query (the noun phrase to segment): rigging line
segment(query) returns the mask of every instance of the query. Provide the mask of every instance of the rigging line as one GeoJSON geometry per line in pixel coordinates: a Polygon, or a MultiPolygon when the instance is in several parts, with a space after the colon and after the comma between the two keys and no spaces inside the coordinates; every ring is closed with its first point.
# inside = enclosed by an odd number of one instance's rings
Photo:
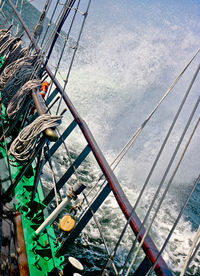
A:
{"type": "Polygon", "coordinates": [[[194,55],[190,60],[188,63],[180,73],[168,89],[160,100],[149,115],[147,117],[141,125],[132,136],[127,143],[120,151],[116,158],[114,159],[110,165],[111,166],[113,166],[115,162],[116,163],[113,169],[114,170],[127,152],[135,140],[147,123],[163,101],[171,91],[182,76],[192,62],[198,54],[200,50],[200,48],[199,48],[194,55]],[[119,159],[118,163],[117,160],[117,159],[119,159]]]}
{"type": "MultiPolygon", "coordinates": [[[[55,174],[53,170],[52,161],[51,163],[51,158],[48,158],[48,160],[49,166],[51,170],[52,175],[53,185],[55,195],[56,205],[58,206],[59,204],[58,195],[56,187],[56,179],[55,174]]],[[[49,157],[50,156],[49,143],[47,144],[48,156],[49,157]]]]}
{"type": "MultiPolygon", "coordinates": [[[[128,257],[131,253],[135,246],[140,234],[141,234],[142,228],[147,220],[157,198],[166,178],[173,163],[180,146],[192,120],[198,106],[199,105],[200,97],[199,97],[192,111],[184,129],[170,160],[161,181],[153,199],[149,208],[149,209],[146,214],[139,232],[129,252],[128,257]]],[[[167,192],[168,192],[169,188],[178,169],[184,155],[184,153],[177,165],[171,177],[159,202],[152,219],[148,226],[138,247],[135,253],[128,270],[125,276],[128,276],[130,272],[131,268],[134,263],[137,256],[143,244],[144,240],[149,232],[150,229],[158,212],[167,192]]]]}
{"type": "MultiPolygon", "coordinates": [[[[21,0],[21,6],[20,4],[19,14],[21,15],[22,14],[23,2],[25,0],[21,0]]],[[[20,26],[19,22],[18,22],[16,30],[16,35],[18,35],[20,31],[20,29],[19,24],[20,26]]]]}
{"type": "Polygon", "coordinates": [[[65,90],[71,70],[75,56],[76,53],[78,48],[79,43],[81,36],[85,23],[88,13],[91,2],[91,0],[88,0],[88,4],[86,10],[84,14],[84,16],[80,31],[78,37],[77,42],[76,46],[77,45],[74,50],[73,54],[69,68],[65,81],[65,83],[62,91],[61,98],[59,102],[56,114],[58,114],[60,107],[63,97],[63,94],[65,90]]]}
{"type": "MultiPolygon", "coordinates": [[[[101,230],[100,224],[99,223],[94,212],[91,207],[87,197],[85,193],[83,191],[82,193],[83,195],[85,200],[86,200],[88,207],[92,214],[93,218],[95,222],[99,232],[104,244],[108,257],[110,254],[105,238],[101,230]]],[[[117,271],[116,267],[114,263],[112,263],[112,266],[115,273],[117,275],[118,272],[117,271]]]]}
{"type": "MultiPolygon", "coordinates": [[[[98,229],[101,237],[103,241],[104,245],[108,255],[109,257],[110,253],[108,247],[103,234],[100,227],[99,223],[94,212],[91,207],[87,197],[85,193],[83,191],[82,193],[83,195],[85,200],[86,200],[88,207],[89,208],[91,212],[98,229]]],[[[57,131],[59,135],[59,139],[62,141],[68,156],[69,157],[70,165],[73,167],[76,178],[79,184],[81,181],[77,172],[77,170],[73,163],[72,159],[70,155],[70,153],[64,140],[62,139],[58,129],[57,130],[57,131]]],[[[114,262],[112,265],[115,273],[117,276],[117,272],[114,262]]]]}
{"type": "Polygon", "coordinates": [[[53,38],[53,40],[48,53],[46,57],[46,59],[44,63],[44,67],[46,67],[47,64],[53,50],[53,48],[55,44],[63,25],[69,14],[71,10],[71,8],[74,4],[76,0],[68,0],[65,5],[63,11],[62,16],[57,25],[56,26],[55,30],[55,34],[53,38]]]}
{"type": "Polygon", "coordinates": [[[21,15],[23,6],[23,1],[25,0],[21,0],[20,15],[21,15]]]}
{"type": "MultiPolygon", "coordinates": [[[[188,253],[186,261],[184,266],[181,272],[180,276],[183,276],[185,273],[192,259],[190,258],[194,257],[194,253],[192,257],[191,256],[194,249],[197,243],[199,238],[200,238],[200,224],[199,227],[194,239],[190,250],[188,253]]],[[[199,243],[197,247],[198,249],[199,245],[199,243]]],[[[196,250],[195,251],[196,253],[196,250]]]]}
{"type": "Polygon", "coordinates": [[[182,101],[176,114],[172,123],[166,136],[160,149],[156,158],[150,171],[148,175],[141,191],[134,206],[133,211],[134,212],[138,204],[145,189],[154,170],[166,144],[169,137],[177,120],[180,113],[185,102],[190,91],[195,80],[200,69],[200,65],[199,65],[195,73],[187,91],[186,92],[182,101]]]}
{"type": "MultiPolygon", "coordinates": [[[[63,14],[62,9],[57,17],[56,21],[54,25],[55,26],[53,30],[52,31],[52,32],[49,37],[45,43],[46,44],[42,47],[38,49],[38,52],[36,51],[39,56],[44,57],[45,51],[45,46],[46,48],[46,52],[49,46],[47,45],[50,44],[51,40],[53,40],[52,36],[54,36],[56,32],[56,30],[55,30],[58,23],[59,19],[62,15],[63,14]]],[[[31,49],[31,45],[34,46],[34,42],[32,40],[32,45],[31,43],[29,48],[31,49]]]]}
{"type": "Polygon", "coordinates": [[[44,8],[46,11],[47,13],[50,7],[52,2],[52,0],[48,0],[45,5],[44,8]]]}
{"type": "MultiPolygon", "coordinates": [[[[36,45],[38,44],[41,34],[43,30],[43,25],[46,14],[49,6],[52,0],[46,0],[45,4],[43,8],[37,23],[35,26],[33,31],[33,35],[36,40],[36,45]]],[[[32,44],[30,41],[30,49],[32,44]]]]}
{"type": "Polygon", "coordinates": [[[0,113],[2,128],[4,142],[6,153],[7,162],[9,175],[10,177],[11,184],[12,186],[13,182],[11,171],[9,160],[8,154],[8,150],[6,140],[4,125],[2,113],[2,104],[0,101],[0,113]]]}
{"type": "MultiPolygon", "coordinates": [[[[67,41],[68,43],[69,36],[71,32],[72,27],[74,23],[75,17],[76,19],[77,11],[75,10],[73,17],[71,21],[71,23],[67,34],[65,40],[60,56],[57,64],[56,69],[54,73],[53,80],[55,79],[57,72],[61,62],[62,56],[63,58],[64,51],[66,47],[67,41]]],[[[77,6],[77,10],[79,6],[81,0],[78,0],[77,6]]],[[[47,95],[48,98],[48,95],[51,89],[50,87],[48,94],[47,95]]],[[[51,87],[52,87],[53,83],[52,81],[51,87]]]]}
{"type": "MultiPolygon", "coordinates": [[[[100,185],[99,189],[92,198],[89,203],[92,204],[90,203],[94,202],[95,199],[98,195],[102,189],[104,185],[106,182],[106,180],[104,180],[104,182],[100,185]]],[[[96,187],[96,186],[100,180],[99,178],[98,180],[88,192],[86,195],[88,197],[91,193],[96,187]]],[[[78,220],[80,220],[86,212],[87,211],[87,207],[85,207],[85,208],[81,213],[79,216],[78,220]]],[[[84,198],[81,203],[81,208],[84,202],[84,198]]]]}
{"type": "MultiPolygon", "coordinates": [[[[16,35],[18,33],[19,27],[19,21],[16,28],[16,35]]],[[[18,6],[18,0],[17,0],[16,4],[17,3],[18,6]]],[[[20,5],[20,9],[22,6],[23,5],[20,5]]],[[[19,8],[19,10],[20,15],[21,13],[19,8]]],[[[23,1],[22,2],[23,4],[23,1]]]]}
{"type": "MultiPolygon", "coordinates": [[[[154,170],[162,152],[164,148],[171,133],[179,115],[185,102],[190,91],[195,80],[200,69],[200,65],[199,65],[187,90],[182,101],[176,114],[172,123],[160,149],[156,158],[148,175],[146,179],[142,189],[138,197],[133,209],[132,213],[134,212],[139,202],[152,174],[154,170]]],[[[141,230],[148,217],[151,210],[153,206],[154,202],[152,201],[152,203],[146,215],[142,224],[139,232],[137,236],[133,245],[135,246],[136,243],[139,236],[141,232],[141,230]]],[[[156,200],[156,197],[159,192],[161,188],[159,185],[156,195],[154,197],[154,201],[156,200]]],[[[129,257],[129,253],[125,262],[126,263],[130,256],[129,257]]],[[[131,254],[131,251],[128,252],[131,254]]]]}
{"type": "MultiPolygon", "coordinates": [[[[105,239],[100,227],[99,223],[93,210],[92,209],[87,197],[87,196],[83,191],[82,193],[84,197],[84,200],[86,200],[86,202],[90,211],[91,211],[93,217],[99,232],[102,239],[108,256],[110,255],[110,253],[105,239]]],[[[77,170],[74,165],[71,158],[70,154],[65,142],[64,142],[62,138],[62,141],[65,147],[69,158],[70,164],[73,167],[75,175],[76,175],[77,180],[79,183],[81,182],[77,172],[77,170]]],[[[112,263],[112,266],[115,273],[117,276],[117,270],[114,263],[112,263]]],[[[58,134],[59,132],[57,128],[58,134]]],[[[60,137],[60,134],[59,135],[60,137]]]]}
{"type": "MultiPolygon", "coordinates": [[[[105,179],[104,181],[100,186],[98,190],[95,194],[90,201],[90,205],[93,201],[94,202],[95,199],[98,195],[102,189],[104,185],[107,181],[105,179]]],[[[95,183],[91,188],[86,195],[88,197],[93,191],[94,190],[101,179],[102,176],[105,176],[102,174],[101,176],[95,183]]],[[[84,210],[83,210],[79,216],[78,220],[80,220],[83,216],[85,213],[87,209],[87,208],[86,206],[84,210]]],[[[81,207],[82,206],[84,202],[84,198],[81,203],[81,207]]]]}
{"type": "MultiPolygon", "coordinates": [[[[16,0],[15,7],[16,11],[17,10],[18,2],[18,0],[16,0]]],[[[14,21],[14,16],[11,22],[12,26],[14,22],[14,21]]]]}
{"type": "Polygon", "coordinates": [[[189,267],[192,261],[200,248],[200,240],[198,244],[197,244],[195,249],[194,250],[192,255],[189,259],[188,265],[187,268],[189,267]]]}
{"type": "MultiPolygon", "coordinates": [[[[63,21],[66,13],[68,9],[69,5],[67,5],[68,0],[66,0],[66,2],[65,9],[60,11],[60,12],[54,25],[54,28],[51,33],[49,38],[45,43],[42,48],[42,49],[39,50],[38,55],[41,55],[39,56],[44,57],[49,47],[51,47],[51,52],[53,49],[52,45],[55,37],[59,35],[59,33],[57,33],[58,26],[57,28],[57,26],[61,24],[63,21]]],[[[46,66],[44,63],[44,67],[46,66]]],[[[47,63],[46,61],[45,63],[47,63]]]]}
{"type": "MultiPolygon", "coordinates": [[[[3,13],[3,11],[2,11],[5,4],[5,1],[7,0],[4,0],[4,1],[1,6],[0,9],[0,13],[3,13]]],[[[1,3],[0,2],[0,4],[1,4],[1,3]]]]}
{"type": "MultiPolygon", "coordinates": [[[[178,223],[188,203],[196,187],[200,180],[200,174],[195,181],[191,191],[190,192],[177,218],[167,237],[167,238],[164,243],[156,259],[154,264],[153,265],[151,269],[147,275],[148,276],[152,273],[157,263],[159,258],[163,252],[166,246],[178,223]]],[[[196,123],[192,133],[191,136],[193,135],[200,120],[200,116],[198,120],[196,123]]],[[[192,137],[190,137],[190,141],[191,140],[192,137]]],[[[189,144],[191,142],[189,141],[188,141],[189,144]]]]}
{"type": "MultiPolygon", "coordinates": [[[[6,19],[4,21],[0,26],[1,29],[5,27],[6,24],[10,19],[14,13],[14,10],[12,10],[6,18],[6,16],[5,14],[6,19]]],[[[12,24],[11,23],[11,25],[12,25],[12,24]]]]}
{"type": "MultiPolygon", "coordinates": [[[[172,123],[172,124],[164,141],[157,156],[151,169],[147,178],[139,195],[131,213],[123,229],[119,239],[121,240],[129,224],[133,214],[135,211],[139,202],[148,183],[151,176],[158,161],[163,150],[168,139],[175,124],[176,120],[172,123]]],[[[147,119],[149,120],[152,115],[153,115],[152,112],[156,110],[161,102],[166,96],[166,94],[170,92],[170,91],[174,86],[181,76],[185,71],[197,54],[199,53],[200,49],[200,47],[198,50],[190,61],[176,79],[167,91],[159,103],[149,115],[142,125],[144,127],[147,122],[147,119]]],[[[140,127],[136,132],[134,135],[134,139],[131,141],[130,139],[127,145],[129,142],[133,143],[137,136],[142,131],[142,127],[140,127]]],[[[186,97],[189,92],[191,88],[191,85],[186,93],[185,97],[183,100],[183,104],[185,103],[186,97]]],[[[116,253],[114,252],[118,249],[120,242],[121,241],[119,241],[114,250],[116,250],[112,253],[115,255],[116,253]]],[[[177,119],[182,108],[178,108],[180,109],[177,113],[175,117],[177,119]]],[[[194,80],[199,71],[199,66],[196,72],[194,80]]],[[[112,169],[114,170],[119,163],[119,161],[116,166],[112,169]]],[[[117,158],[112,162],[112,164],[110,165],[112,165],[117,158]]],[[[194,81],[192,81],[191,83],[192,85],[194,81]]],[[[126,147],[125,145],[124,149],[126,147]]],[[[122,157],[120,160],[121,161],[122,157]]],[[[143,225],[142,223],[142,225],[141,228],[143,225]]]]}
{"type": "Polygon", "coordinates": [[[56,10],[59,2],[59,0],[57,0],[56,4],[53,11],[52,15],[50,19],[50,23],[49,21],[47,28],[43,37],[43,39],[40,45],[41,49],[43,44],[48,31],[52,21],[56,10]]]}

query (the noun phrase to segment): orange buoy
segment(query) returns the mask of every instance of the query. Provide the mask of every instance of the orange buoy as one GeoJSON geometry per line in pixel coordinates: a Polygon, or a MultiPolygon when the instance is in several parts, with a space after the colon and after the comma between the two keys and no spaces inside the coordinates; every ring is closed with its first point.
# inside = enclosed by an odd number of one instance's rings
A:
{"type": "Polygon", "coordinates": [[[41,92],[40,93],[43,98],[44,98],[48,89],[49,83],[46,81],[44,81],[41,86],[40,90],[41,92]]]}

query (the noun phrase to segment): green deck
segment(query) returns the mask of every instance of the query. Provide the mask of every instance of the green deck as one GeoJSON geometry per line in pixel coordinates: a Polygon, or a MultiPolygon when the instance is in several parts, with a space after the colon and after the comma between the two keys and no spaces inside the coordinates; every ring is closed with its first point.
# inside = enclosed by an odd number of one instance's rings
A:
{"type": "MultiPolygon", "coordinates": [[[[15,209],[19,211],[21,215],[23,229],[28,263],[29,267],[30,275],[35,275],[39,276],[46,275],[53,270],[54,267],[62,269],[62,264],[64,261],[64,257],[56,257],[55,254],[60,245],[56,241],[56,237],[53,228],[49,225],[44,232],[36,238],[34,238],[34,233],[35,231],[48,214],[47,209],[43,210],[46,206],[41,203],[44,198],[43,190],[40,182],[38,185],[36,196],[34,202],[34,206],[30,206],[30,202],[33,184],[34,182],[34,176],[27,178],[24,176],[14,190],[14,195],[11,204],[14,205],[15,209]]],[[[8,167],[6,155],[6,152],[2,143],[0,148],[1,154],[0,165],[2,170],[1,175],[3,190],[5,191],[10,183],[9,178],[8,167]]],[[[20,171],[20,167],[16,167],[12,166],[11,171],[14,179],[20,171]]]]}

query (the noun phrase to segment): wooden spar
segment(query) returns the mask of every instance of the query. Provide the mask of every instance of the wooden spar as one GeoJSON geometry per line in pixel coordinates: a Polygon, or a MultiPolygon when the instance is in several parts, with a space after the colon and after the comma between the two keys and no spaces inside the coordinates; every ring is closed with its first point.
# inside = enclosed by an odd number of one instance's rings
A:
{"type": "MultiPolygon", "coordinates": [[[[94,155],[106,178],[122,211],[127,219],[128,219],[132,211],[132,207],[129,201],[123,191],[119,183],[98,146],[94,138],[87,125],[84,121],[79,115],[72,103],[66,94],[63,90],[59,82],[55,79],[53,74],[47,65],[46,70],[59,92],[63,97],[63,99],[68,107],[75,120],[79,126],[94,155]]],[[[147,235],[142,246],[143,249],[146,255],[152,264],[155,262],[159,252],[149,235],[147,235]]],[[[170,270],[161,255],[155,268],[156,274],[160,276],[173,276],[170,270]]],[[[39,51],[33,38],[27,27],[12,3],[11,0],[7,0],[18,18],[34,47],[38,54],[39,51]]],[[[141,222],[137,216],[135,212],[134,212],[130,221],[130,225],[136,236],[139,233],[141,222]]],[[[141,241],[145,231],[144,227],[139,237],[139,241],[141,241]]]]}
{"type": "Polygon", "coordinates": [[[18,259],[18,263],[20,274],[20,276],[30,276],[29,271],[27,259],[25,244],[24,239],[22,224],[21,220],[21,216],[19,212],[16,212],[15,222],[16,224],[17,243],[18,259]]]}

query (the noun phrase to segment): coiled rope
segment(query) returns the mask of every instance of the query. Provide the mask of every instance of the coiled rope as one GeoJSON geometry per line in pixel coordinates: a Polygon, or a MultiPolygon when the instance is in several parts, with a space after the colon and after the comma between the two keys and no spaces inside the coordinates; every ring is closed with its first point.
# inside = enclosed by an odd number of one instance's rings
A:
{"type": "Polygon", "coordinates": [[[21,87],[29,80],[31,76],[32,78],[37,77],[33,72],[34,69],[32,65],[24,65],[19,69],[4,87],[2,90],[1,96],[2,98],[2,103],[7,107],[12,98],[21,87]]]}
{"type": "Polygon", "coordinates": [[[15,37],[11,37],[9,36],[11,35],[7,34],[3,36],[0,49],[0,55],[6,54],[4,53],[9,50],[9,48],[14,46],[14,44],[20,39],[15,37]]]}
{"type": "Polygon", "coordinates": [[[30,80],[24,84],[20,90],[14,95],[9,103],[7,108],[6,113],[9,116],[7,117],[12,117],[12,119],[14,119],[23,106],[24,103],[28,95],[30,95],[31,90],[37,88],[41,85],[41,80],[39,79],[32,79],[34,80],[30,80]]]}
{"type": "Polygon", "coordinates": [[[12,143],[9,152],[9,161],[13,166],[15,161],[22,162],[20,163],[27,164],[29,159],[31,158],[34,153],[35,147],[37,146],[40,135],[44,130],[48,128],[52,128],[58,126],[61,122],[61,115],[56,115],[44,114],[40,116],[29,125],[24,128],[15,139],[12,143]],[[13,156],[15,160],[12,160],[10,157],[11,154],[13,156]]]}
{"type": "Polygon", "coordinates": [[[1,75],[0,80],[0,92],[8,82],[9,80],[15,73],[20,68],[25,65],[31,65],[30,61],[29,63],[30,58],[26,57],[25,57],[18,59],[19,60],[13,62],[4,69],[1,75]]]}
{"type": "Polygon", "coordinates": [[[18,42],[15,42],[12,46],[1,54],[0,55],[1,56],[5,55],[4,54],[4,52],[7,52],[7,58],[6,56],[5,61],[3,65],[0,69],[0,73],[2,73],[5,68],[11,63],[14,61],[15,61],[21,58],[26,55],[27,51],[26,49],[23,49],[21,45],[23,43],[20,41],[16,41],[18,42]]]}
{"type": "Polygon", "coordinates": [[[4,44],[5,42],[6,44],[6,42],[10,37],[10,32],[7,32],[7,30],[0,30],[0,50],[4,44]]]}

